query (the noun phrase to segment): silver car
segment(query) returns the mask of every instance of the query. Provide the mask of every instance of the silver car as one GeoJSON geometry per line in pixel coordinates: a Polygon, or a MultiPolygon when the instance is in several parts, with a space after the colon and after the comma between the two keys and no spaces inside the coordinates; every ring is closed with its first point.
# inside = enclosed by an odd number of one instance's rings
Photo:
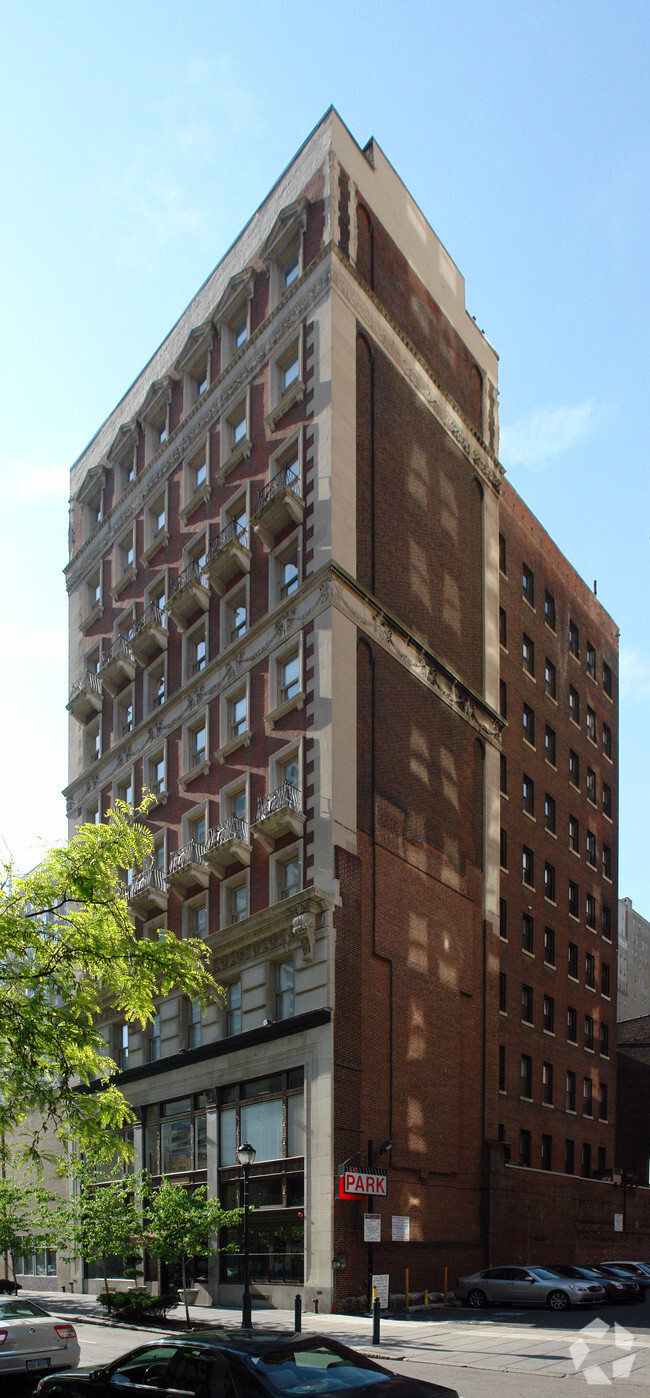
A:
{"type": "Polygon", "coordinates": [[[490,1304],[546,1306],[555,1311],[563,1311],[572,1306],[594,1306],[606,1301],[605,1289],[597,1282],[561,1278],[543,1267],[504,1266],[489,1268],[461,1278],[455,1288],[455,1296],[473,1308],[481,1308],[490,1304]]]}
{"type": "Polygon", "coordinates": [[[0,1300],[0,1381],[8,1374],[35,1374],[58,1370],[75,1368],[79,1365],[80,1351],[75,1329],[69,1322],[52,1315],[34,1302],[17,1298],[0,1300]]]}

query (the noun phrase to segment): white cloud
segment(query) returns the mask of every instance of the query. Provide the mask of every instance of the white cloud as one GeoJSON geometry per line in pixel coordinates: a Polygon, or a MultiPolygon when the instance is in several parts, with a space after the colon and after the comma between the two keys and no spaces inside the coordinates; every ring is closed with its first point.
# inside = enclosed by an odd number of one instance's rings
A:
{"type": "Polygon", "coordinates": [[[510,425],[502,426],[500,436],[500,455],[505,467],[519,465],[534,471],[542,471],[550,459],[570,450],[586,437],[593,428],[597,414],[593,399],[582,403],[551,408],[536,408],[523,415],[510,425]]]}
{"type": "Polygon", "coordinates": [[[641,702],[646,703],[650,698],[650,656],[634,650],[622,647],[620,651],[620,660],[619,687],[621,700],[634,703],[641,702]]]}

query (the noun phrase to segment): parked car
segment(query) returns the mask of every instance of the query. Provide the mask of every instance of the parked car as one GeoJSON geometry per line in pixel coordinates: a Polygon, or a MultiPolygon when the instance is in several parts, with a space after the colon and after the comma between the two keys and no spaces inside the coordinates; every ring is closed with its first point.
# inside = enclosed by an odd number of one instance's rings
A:
{"type": "Polygon", "coordinates": [[[124,1391],[146,1392],[148,1398],[163,1398],[172,1393],[178,1398],[272,1398],[284,1398],[289,1392],[296,1397],[327,1398],[328,1394],[343,1398],[347,1392],[381,1385],[383,1398],[459,1398],[455,1390],[394,1374],[369,1358],[324,1336],[304,1335],[263,1337],[246,1333],[215,1330],[175,1335],[152,1344],[141,1346],[108,1365],[42,1378],[35,1392],[42,1398],[114,1398],[124,1385],[124,1391]]]}
{"type": "Polygon", "coordinates": [[[599,1263],[600,1268],[608,1275],[613,1275],[621,1279],[632,1278],[639,1286],[643,1294],[650,1288],[650,1269],[646,1268],[644,1264],[634,1262],[610,1261],[599,1263]]]}
{"type": "Polygon", "coordinates": [[[554,1271],[560,1276],[572,1279],[596,1281],[604,1288],[608,1303],[630,1303],[643,1301],[643,1293],[637,1282],[633,1280],[631,1276],[627,1279],[616,1278],[607,1274],[597,1267],[580,1266],[571,1264],[548,1264],[548,1269],[554,1271]]]}
{"type": "Polygon", "coordinates": [[[601,1304],[606,1300],[604,1286],[598,1282],[564,1279],[560,1280],[557,1274],[544,1267],[517,1267],[494,1267],[460,1278],[455,1290],[456,1297],[466,1302],[471,1307],[480,1308],[490,1304],[506,1305],[510,1304],[544,1306],[557,1311],[565,1310],[571,1306],[591,1306],[601,1304]]]}
{"type": "Polygon", "coordinates": [[[69,1322],[52,1315],[39,1305],[28,1299],[0,1299],[0,1381],[7,1375],[27,1374],[59,1369],[72,1370],[79,1364],[80,1351],[75,1329],[69,1322]]]}

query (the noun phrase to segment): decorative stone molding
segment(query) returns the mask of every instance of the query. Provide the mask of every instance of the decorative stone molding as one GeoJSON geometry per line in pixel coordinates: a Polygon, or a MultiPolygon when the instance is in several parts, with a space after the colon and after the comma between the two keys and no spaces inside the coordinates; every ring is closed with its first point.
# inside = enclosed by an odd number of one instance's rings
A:
{"type": "Polygon", "coordinates": [[[309,962],[313,960],[315,945],[316,918],[313,913],[305,912],[293,917],[292,926],[293,935],[299,939],[304,961],[309,962]]]}
{"type": "Polygon", "coordinates": [[[213,944],[217,943],[212,969],[215,976],[246,963],[262,959],[281,949],[288,949],[298,943],[306,961],[313,957],[316,930],[325,930],[328,923],[328,915],[334,899],[314,886],[241,922],[214,935],[207,940],[213,944]],[[302,924],[305,917],[313,927],[302,924]],[[225,940],[228,944],[218,953],[225,940]]]}

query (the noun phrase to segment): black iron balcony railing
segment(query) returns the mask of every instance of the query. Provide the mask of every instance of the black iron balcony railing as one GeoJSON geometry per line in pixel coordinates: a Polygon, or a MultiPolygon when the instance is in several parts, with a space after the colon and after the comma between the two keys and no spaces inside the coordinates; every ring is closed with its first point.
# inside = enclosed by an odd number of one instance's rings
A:
{"type": "Polygon", "coordinates": [[[300,485],[299,473],[296,465],[284,465],[266,485],[258,491],[257,502],[257,510],[259,511],[285,488],[289,489],[298,496],[300,485]]]}
{"type": "Polygon", "coordinates": [[[136,619],[130,636],[134,637],[149,625],[157,625],[163,628],[165,627],[165,616],[160,606],[157,603],[151,602],[136,619]]]}
{"type": "Polygon", "coordinates": [[[205,844],[205,852],[207,853],[218,848],[234,838],[242,843],[248,843],[248,826],[246,820],[233,815],[218,826],[209,829],[205,844]]]}
{"type": "Polygon", "coordinates": [[[162,868],[155,866],[151,866],[134,875],[131,884],[127,886],[126,895],[129,901],[144,894],[150,889],[156,889],[161,893],[165,893],[164,872],[162,868]]]}
{"type": "Polygon", "coordinates": [[[170,584],[170,600],[186,586],[192,581],[196,581],[203,585],[204,584],[202,567],[197,559],[192,559],[170,584]]]}
{"type": "Polygon", "coordinates": [[[73,686],[69,698],[69,703],[72,703],[76,697],[86,689],[90,690],[101,697],[102,689],[101,680],[98,674],[94,671],[86,670],[73,686]]]}
{"type": "Polygon", "coordinates": [[[247,530],[246,525],[237,520],[233,519],[220,531],[210,546],[206,561],[209,562],[226,547],[233,543],[238,543],[247,548],[247,530]]]}
{"type": "Polygon", "coordinates": [[[279,788],[258,799],[257,814],[257,822],[261,821],[270,815],[287,807],[296,812],[301,812],[301,797],[299,789],[285,780],[279,788]]]}
{"type": "Polygon", "coordinates": [[[202,863],[206,848],[206,842],[192,839],[177,851],[170,855],[168,869],[168,873],[170,877],[177,874],[190,865],[202,863]]]}
{"type": "Polygon", "coordinates": [[[118,634],[113,643],[108,650],[103,652],[101,658],[101,667],[103,668],[120,656],[127,656],[131,659],[130,646],[130,642],[133,631],[131,627],[128,632],[118,634]]]}

